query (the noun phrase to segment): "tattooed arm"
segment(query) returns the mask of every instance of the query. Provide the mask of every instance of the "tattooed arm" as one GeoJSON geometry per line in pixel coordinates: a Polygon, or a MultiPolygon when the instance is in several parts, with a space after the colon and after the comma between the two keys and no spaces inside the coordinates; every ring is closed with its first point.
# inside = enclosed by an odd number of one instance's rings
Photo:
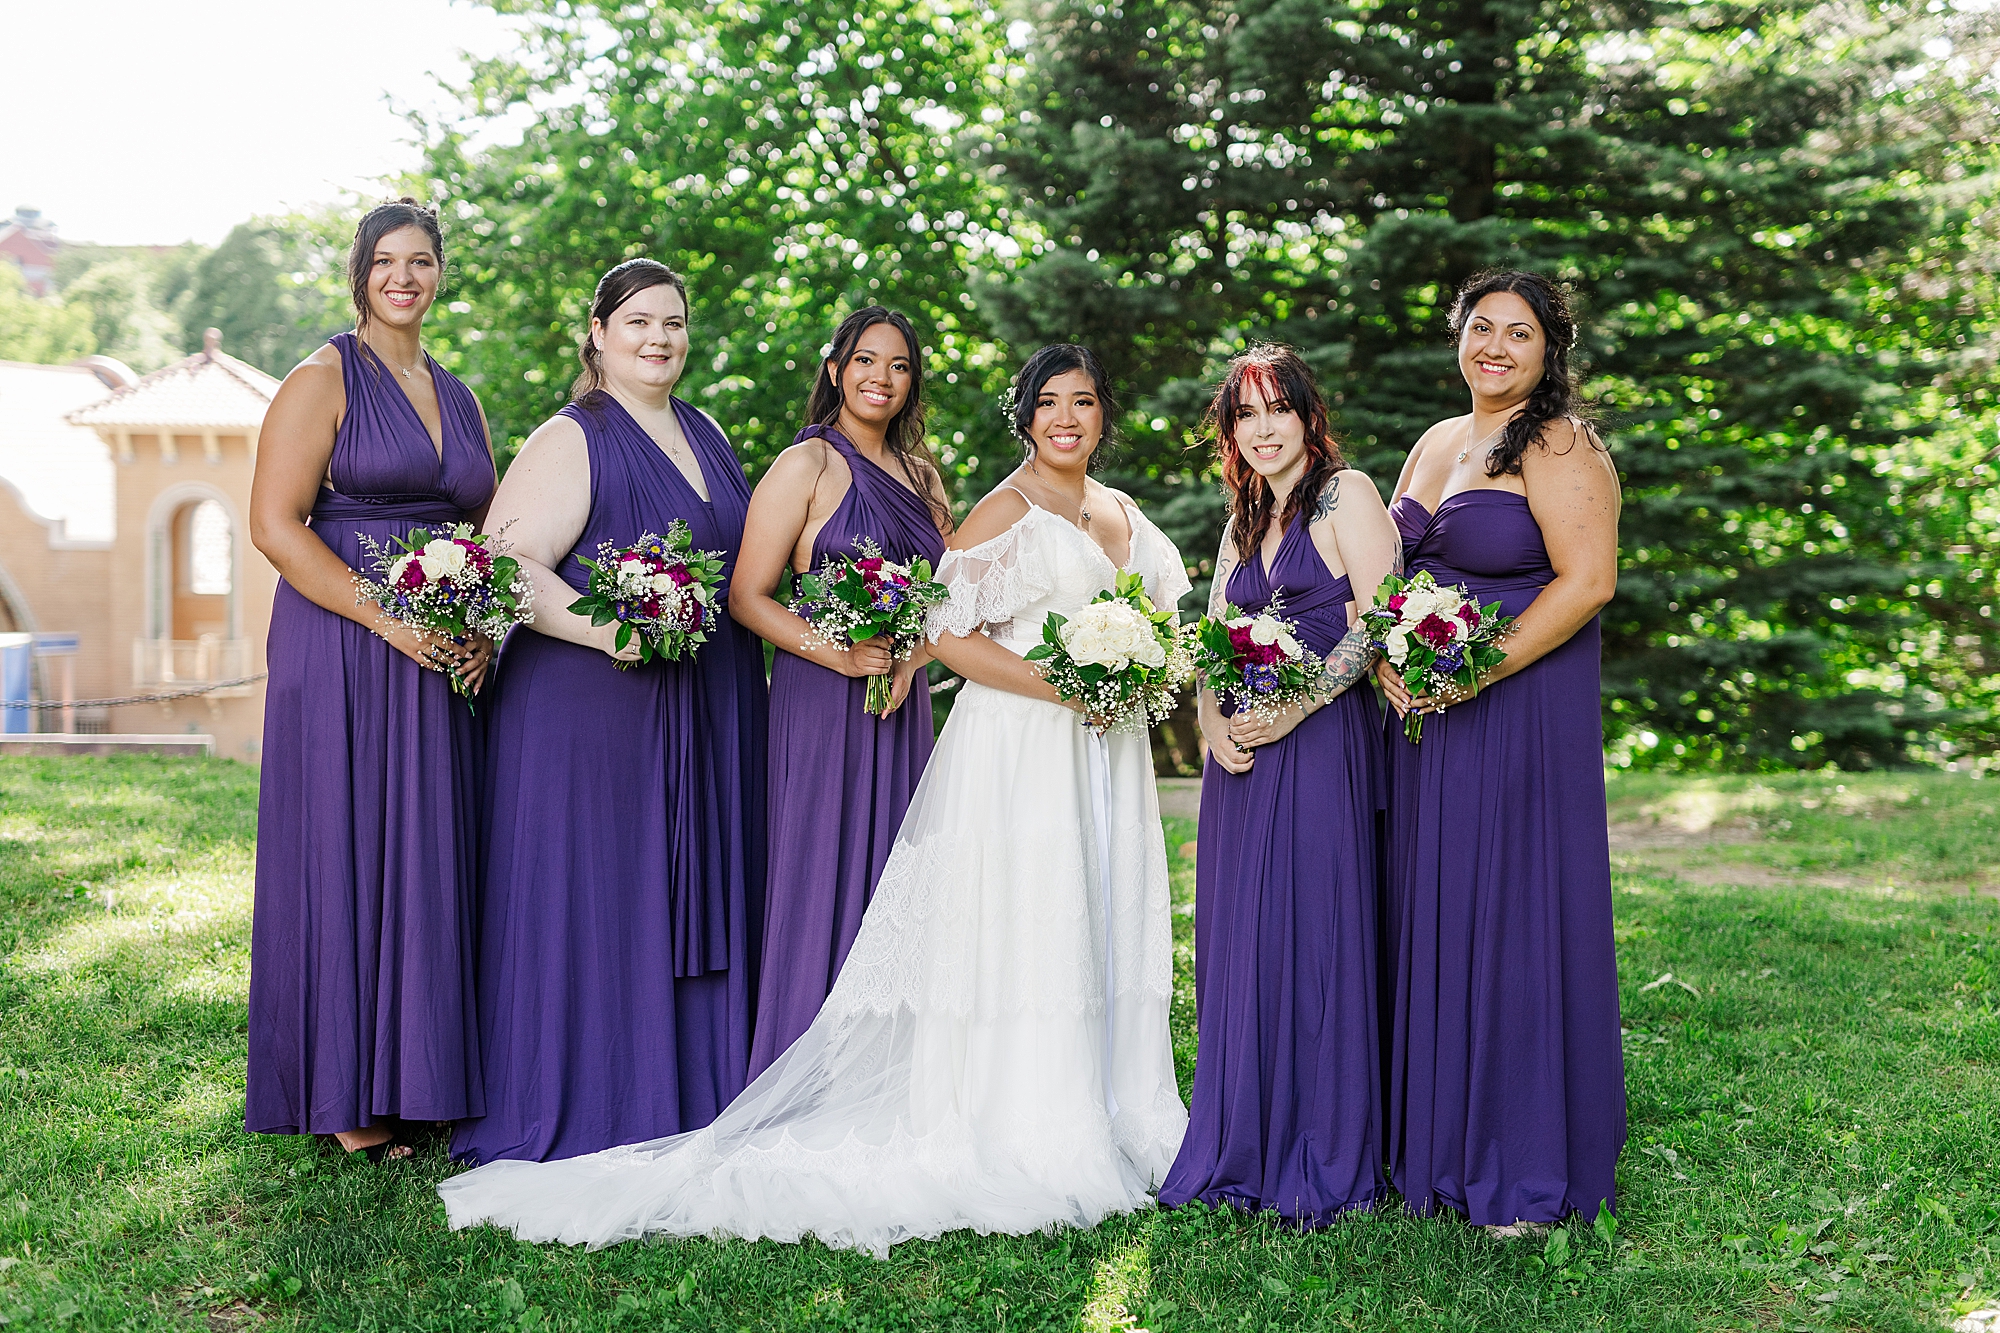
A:
{"type": "MultiPolygon", "coordinates": [[[[1213,688],[1204,680],[1198,694],[1198,720],[1209,754],[1227,773],[1240,774],[1250,769],[1254,756],[1231,739],[1229,719],[1222,717],[1213,688]]],[[[1228,604],[1227,587],[1230,578],[1239,562],[1233,536],[1233,520],[1226,523],[1214,565],[1208,615],[1221,618],[1228,604]]]]}
{"type": "Polygon", "coordinates": [[[1280,739],[1305,718],[1338,697],[1369,671],[1377,652],[1360,625],[1358,610],[1372,605],[1380,582],[1401,564],[1400,538],[1373,484],[1364,475],[1350,470],[1336,475],[1323,490],[1312,520],[1333,543],[1333,551],[1350,582],[1357,610],[1348,633],[1325,657],[1325,670],[1309,702],[1274,716],[1245,716],[1233,722],[1230,733],[1239,745],[1264,745],[1280,739]],[[1350,483],[1343,489],[1338,483],[1344,478],[1350,483]]]}

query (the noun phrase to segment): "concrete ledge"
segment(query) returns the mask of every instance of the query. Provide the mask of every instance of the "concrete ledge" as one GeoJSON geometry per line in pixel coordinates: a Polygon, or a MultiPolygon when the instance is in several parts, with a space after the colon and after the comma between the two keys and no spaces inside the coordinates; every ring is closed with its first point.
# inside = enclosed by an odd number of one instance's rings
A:
{"type": "Polygon", "coordinates": [[[206,734],[118,734],[74,735],[55,733],[30,733],[26,734],[0,734],[0,756],[98,756],[124,754],[148,754],[174,756],[214,757],[216,745],[214,736],[206,734]]]}

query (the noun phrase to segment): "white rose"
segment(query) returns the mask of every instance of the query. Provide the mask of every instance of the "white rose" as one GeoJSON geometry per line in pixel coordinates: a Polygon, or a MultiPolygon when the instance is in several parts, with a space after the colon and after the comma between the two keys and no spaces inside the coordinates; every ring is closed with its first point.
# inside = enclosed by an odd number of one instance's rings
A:
{"type": "Polygon", "coordinates": [[[650,583],[651,591],[660,594],[667,594],[672,592],[677,586],[669,575],[665,573],[660,573],[652,576],[650,583]]]}
{"type": "Polygon", "coordinates": [[[397,558],[389,567],[387,575],[388,583],[393,587],[399,585],[403,575],[415,556],[406,554],[397,558]]]}
{"type": "Polygon", "coordinates": [[[466,558],[464,548],[447,539],[434,539],[425,546],[418,557],[427,579],[436,582],[454,577],[463,570],[466,558]]]}
{"type": "Polygon", "coordinates": [[[1122,670],[1134,659],[1144,661],[1142,654],[1158,654],[1159,650],[1149,621],[1127,603],[1111,601],[1091,604],[1063,625],[1059,635],[1072,660],[1081,665],[1101,665],[1113,670],[1122,670]]]}
{"type": "Polygon", "coordinates": [[[1303,651],[1298,641],[1291,635],[1287,633],[1281,633],[1276,641],[1281,652],[1290,660],[1300,660],[1303,656],[1303,651]]]}
{"type": "Polygon", "coordinates": [[[1132,657],[1133,661],[1146,667],[1156,669],[1163,666],[1166,660],[1166,650],[1157,637],[1149,633],[1142,644],[1136,645],[1132,657]]]}
{"type": "Polygon", "coordinates": [[[636,559],[628,559],[620,562],[617,568],[617,574],[622,578],[637,579],[646,573],[647,566],[643,561],[636,559]]]}
{"type": "Polygon", "coordinates": [[[1232,620],[1226,622],[1227,627],[1233,629],[1245,628],[1251,626],[1253,622],[1251,618],[1247,616],[1240,616],[1232,620]]]}
{"type": "Polygon", "coordinates": [[[1385,638],[1385,651],[1393,665],[1400,668],[1407,659],[1408,650],[1409,630],[1404,624],[1399,624],[1391,628],[1385,638]]]}
{"type": "Polygon", "coordinates": [[[1281,624],[1271,616],[1260,616],[1252,623],[1250,636],[1253,643],[1260,646],[1267,646],[1278,641],[1283,632],[1281,624]]]}

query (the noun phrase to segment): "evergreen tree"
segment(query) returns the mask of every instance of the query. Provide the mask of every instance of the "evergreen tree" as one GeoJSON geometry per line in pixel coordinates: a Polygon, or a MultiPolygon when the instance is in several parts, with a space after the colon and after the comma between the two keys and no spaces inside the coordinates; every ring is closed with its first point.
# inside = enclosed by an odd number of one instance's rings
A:
{"type": "MultiPolygon", "coordinates": [[[[1320,371],[1352,454],[1386,490],[1421,430],[1467,403],[1443,321],[1455,284],[1485,266],[1531,267],[1570,279],[1578,292],[1591,391],[1603,403],[1626,487],[1621,591],[1606,617],[1606,722],[1629,746],[1737,764],[1895,761],[1940,717],[1938,701],[1884,671],[1928,617],[1921,591],[1950,571],[1916,541],[1904,466],[1930,429],[1919,402],[1976,325],[1980,308],[1946,262],[1959,217],[1928,185],[1980,165],[1962,145],[1922,43],[1936,34],[1924,16],[1844,7],[1491,0],[1351,5],[1314,0],[1056,0],[1039,10],[1027,124],[1001,159],[1061,248],[987,303],[1003,336],[1046,333],[1049,315],[1104,344],[1144,403],[1134,420],[1169,415],[1181,429],[1149,433],[1135,468],[1161,474],[1180,464],[1201,375],[1252,335],[1294,342],[1320,371]]],[[[1175,533],[1212,551],[1218,505],[1208,531],[1175,533]]]]}

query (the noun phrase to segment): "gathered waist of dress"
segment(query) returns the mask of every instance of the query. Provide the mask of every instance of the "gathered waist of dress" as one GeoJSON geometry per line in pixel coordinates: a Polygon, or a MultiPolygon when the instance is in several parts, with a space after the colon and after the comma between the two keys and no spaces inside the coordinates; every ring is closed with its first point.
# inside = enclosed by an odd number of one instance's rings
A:
{"type": "Polygon", "coordinates": [[[465,513],[446,498],[433,495],[391,495],[356,497],[321,489],[310,516],[316,522],[398,521],[414,523],[449,524],[464,521],[465,513]]]}
{"type": "Polygon", "coordinates": [[[1418,561],[1411,572],[1429,572],[1440,587],[1463,585],[1475,596],[1486,596],[1523,591],[1540,591],[1553,581],[1553,575],[1524,574],[1498,577],[1471,573],[1442,565],[1418,561]]]}

